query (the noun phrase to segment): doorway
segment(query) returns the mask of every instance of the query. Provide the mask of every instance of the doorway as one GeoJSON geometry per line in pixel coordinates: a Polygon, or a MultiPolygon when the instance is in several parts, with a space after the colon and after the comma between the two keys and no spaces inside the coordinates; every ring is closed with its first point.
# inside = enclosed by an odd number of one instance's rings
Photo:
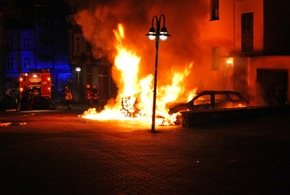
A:
{"type": "Polygon", "coordinates": [[[260,92],[265,102],[270,105],[281,105],[286,103],[288,99],[288,70],[286,69],[257,69],[257,82],[259,83],[260,87],[260,92]]]}

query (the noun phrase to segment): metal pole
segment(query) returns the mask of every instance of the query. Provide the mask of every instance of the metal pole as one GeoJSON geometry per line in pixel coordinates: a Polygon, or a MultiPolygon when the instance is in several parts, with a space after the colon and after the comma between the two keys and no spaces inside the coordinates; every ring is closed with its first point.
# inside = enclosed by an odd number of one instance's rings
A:
{"type": "Polygon", "coordinates": [[[153,100],[152,118],[152,126],[151,131],[154,132],[155,132],[155,123],[156,107],[156,101],[157,85],[157,79],[158,63],[158,54],[159,42],[160,26],[160,20],[156,19],[157,23],[156,32],[156,51],[155,66],[154,83],[153,100]]]}
{"type": "Polygon", "coordinates": [[[80,83],[79,72],[81,71],[77,71],[78,75],[78,87],[80,83]]]}
{"type": "Polygon", "coordinates": [[[77,85],[78,83],[77,88],[76,101],[79,102],[80,98],[79,94],[80,92],[80,75],[81,67],[76,67],[76,69],[75,69],[77,72],[77,85]]]}

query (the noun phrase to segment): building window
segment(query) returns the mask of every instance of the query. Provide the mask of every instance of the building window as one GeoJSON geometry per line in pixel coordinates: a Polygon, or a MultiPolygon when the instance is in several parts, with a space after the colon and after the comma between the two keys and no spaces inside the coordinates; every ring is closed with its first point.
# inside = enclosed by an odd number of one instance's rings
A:
{"type": "Polygon", "coordinates": [[[212,65],[211,69],[214,70],[219,70],[219,47],[213,47],[212,50],[212,65]]]}
{"type": "Polygon", "coordinates": [[[41,53],[38,55],[38,59],[42,61],[52,61],[53,59],[53,57],[51,53],[41,53]]]}
{"type": "Polygon", "coordinates": [[[14,42],[13,38],[8,38],[7,41],[7,49],[14,49],[14,42]]]}
{"type": "Polygon", "coordinates": [[[52,21],[48,20],[38,20],[37,23],[38,27],[43,28],[47,28],[52,26],[52,21]]]}
{"type": "Polygon", "coordinates": [[[219,20],[219,0],[211,0],[211,19],[209,20],[219,20]]]}
{"type": "Polygon", "coordinates": [[[39,38],[38,41],[38,46],[43,49],[52,49],[53,47],[53,42],[52,38],[48,37],[41,37],[43,38],[39,38]]]}
{"type": "Polygon", "coordinates": [[[81,51],[81,41],[80,37],[76,37],[75,40],[75,53],[80,53],[81,51]]]}
{"type": "Polygon", "coordinates": [[[30,39],[28,38],[24,38],[23,41],[23,49],[30,49],[30,39]]]}
{"type": "Polygon", "coordinates": [[[86,45],[86,52],[88,52],[92,51],[92,47],[90,43],[86,41],[85,43],[86,45]]]}
{"type": "Polygon", "coordinates": [[[24,57],[23,60],[23,67],[25,68],[29,68],[30,66],[30,58],[28,57],[24,57]]]}
{"type": "Polygon", "coordinates": [[[7,69],[14,69],[14,58],[8,58],[7,61],[7,69]]]}
{"type": "Polygon", "coordinates": [[[242,40],[241,47],[241,51],[244,52],[252,52],[253,50],[253,12],[248,12],[250,13],[242,13],[241,18],[241,42],[242,40]]]}

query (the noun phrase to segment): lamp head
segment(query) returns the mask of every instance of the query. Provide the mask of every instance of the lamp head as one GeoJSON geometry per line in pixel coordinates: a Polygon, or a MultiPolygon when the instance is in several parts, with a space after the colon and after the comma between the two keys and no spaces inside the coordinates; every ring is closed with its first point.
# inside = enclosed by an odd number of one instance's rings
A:
{"type": "Polygon", "coordinates": [[[160,38],[162,41],[166,41],[168,36],[170,36],[167,31],[167,28],[164,26],[163,26],[160,31],[160,38]]]}
{"type": "Polygon", "coordinates": [[[156,32],[154,27],[151,27],[149,30],[148,34],[146,34],[146,37],[147,35],[150,40],[154,40],[156,35],[156,32]]]}

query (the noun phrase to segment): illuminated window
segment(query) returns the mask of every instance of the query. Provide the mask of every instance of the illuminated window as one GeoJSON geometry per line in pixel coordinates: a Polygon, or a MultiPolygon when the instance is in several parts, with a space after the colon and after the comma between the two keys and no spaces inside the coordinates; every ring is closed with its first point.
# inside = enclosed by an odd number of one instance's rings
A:
{"type": "Polygon", "coordinates": [[[23,41],[23,49],[30,49],[30,39],[28,38],[24,38],[23,41]]]}
{"type": "Polygon", "coordinates": [[[240,44],[242,45],[241,48],[242,52],[252,52],[253,50],[253,12],[248,12],[250,13],[242,13],[241,18],[241,32],[242,30],[241,39],[242,43],[240,44]]]}
{"type": "Polygon", "coordinates": [[[23,60],[23,67],[25,68],[29,68],[30,66],[30,58],[28,57],[24,57],[23,60]]]}
{"type": "Polygon", "coordinates": [[[8,58],[7,61],[7,69],[14,69],[14,58],[8,58]]]}
{"type": "Polygon", "coordinates": [[[219,47],[213,47],[212,50],[212,65],[211,69],[214,70],[219,70],[219,47]]]}
{"type": "Polygon", "coordinates": [[[219,20],[219,0],[211,0],[211,19],[209,20],[219,20]]]}

